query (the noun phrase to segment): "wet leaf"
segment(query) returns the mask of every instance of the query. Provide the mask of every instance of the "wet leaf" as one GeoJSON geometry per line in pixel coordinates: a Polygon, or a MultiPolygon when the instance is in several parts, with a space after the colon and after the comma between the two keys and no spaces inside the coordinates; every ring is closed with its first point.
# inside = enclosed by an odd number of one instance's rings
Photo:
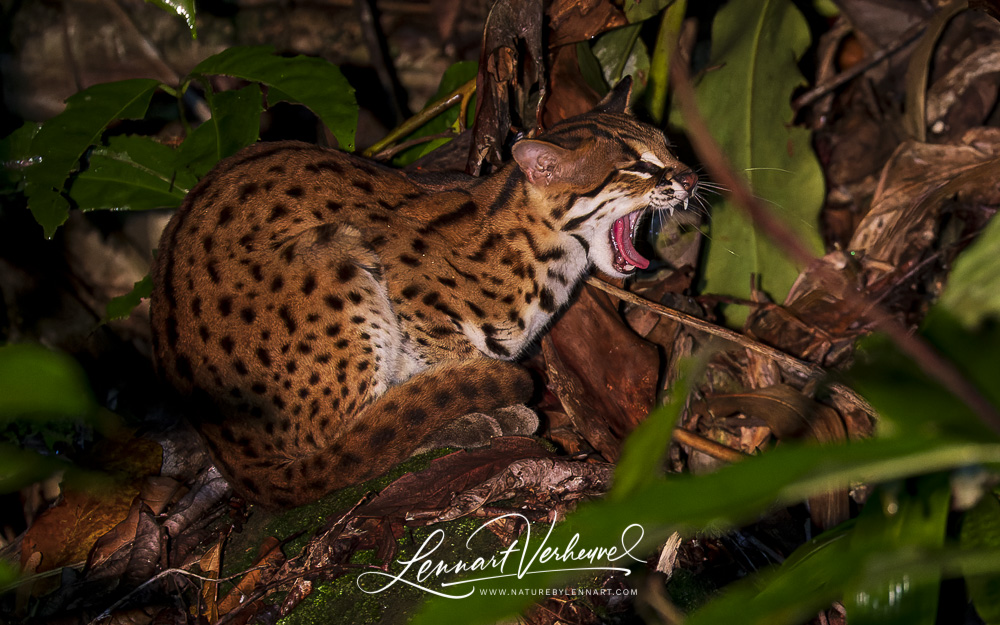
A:
{"type": "Polygon", "coordinates": [[[277,56],[271,46],[245,47],[240,46],[231,48],[203,61],[197,65],[191,74],[222,74],[264,84],[281,92],[281,98],[304,105],[314,112],[338,140],[341,149],[353,152],[358,110],[353,88],[346,80],[338,67],[322,59],[302,56],[291,58],[277,56]]]}
{"type": "Polygon", "coordinates": [[[0,141],[0,184],[0,193],[9,193],[21,186],[27,169],[39,160],[31,151],[31,144],[41,125],[33,123],[25,123],[0,141]]]}
{"type": "Polygon", "coordinates": [[[543,55],[543,17],[542,4],[525,0],[498,0],[491,9],[487,21],[477,79],[477,103],[471,150],[466,172],[478,176],[484,163],[497,169],[502,163],[501,149],[511,128],[511,111],[516,112],[527,129],[536,125],[538,109],[528,111],[532,87],[540,89],[540,103],[544,101],[547,88],[545,62],[543,55]]]}
{"type": "Polygon", "coordinates": [[[502,437],[493,440],[488,448],[459,451],[434,460],[427,469],[419,472],[406,474],[391,484],[369,503],[359,508],[358,515],[378,517],[400,515],[416,510],[422,511],[445,507],[454,499],[455,495],[484,481],[501,471],[518,459],[547,457],[551,454],[531,439],[523,437],[502,437]]]}
{"type": "Polygon", "coordinates": [[[43,554],[38,572],[85,560],[94,545],[108,532],[128,518],[134,500],[145,477],[159,472],[162,461],[162,450],[158,444],[136,436],[131,430],[114,432],[115,438],[101,440],[88,455],[81,458],[81,464],[93,464],[97,470],[87,473],[77,471],[67,474],[63,484],[63,496],[59,503],[43,512],[26,532],[21,561],[36,552],[43,554]]]}
{"type": "Polygon", "coordinates": [[[89,167],[70,184],[69,195],[81,210],[146,210],[177,207],[197,180],[191,174],[176,170],[174,162],[176,158],[174,150],[151,139],[139,136],[119,136],[110,139],[107,147],[96,147],[89,158],[89,167]]]}
{"type": "Polygon", "coordinates": [[[546,13],[548,20],[548,44],[552,49],[576,42],[587,42],[606,31],[624,26],[627,22],[619,4],[608,0],[556,0],[547,4],[546,13]]]}
{"type": "Polygon", "coordinates": [[[147,0],[169,12],[174,14],[184,19],[188,27],[191,32],[192,38],[196,38],[196,23],[195,0],[147,0]]]}
{"type": "MultiPolygon", "coordinates": [[[[914,494],[890,487],[880,489],[870,496],[850,535],[850,549],[857,554],[881,550],[892,553],[926,550],[931,551],[940,549],[944,544],[951,492],[946,475],[939,474],[918,479],[914,494]]],[[[933,625],[936,621],[940,575],[930,573],[919,577],[907,572],[900,572],[877,581],[862,578],[847,586],[843,601],[853,624],[888,623],[933,625]]]]}
{"type": "Polygon", "coordinates": [[[105,129],[115,120],[140,118],[144,116],[153,93],[160,86],[158,81],[146,79],[135,79],[96,85],[71,96],[64,111],[46,122],[35,136],[31,145],[31,153],[43,156],[43,160],[27,169],[25,187],[29,208],[37,221],[43,228],[46,237],[51,237],[69,215],[69,204],[62,195],[63,187],[85,151],[98,141],[105,129]]]}

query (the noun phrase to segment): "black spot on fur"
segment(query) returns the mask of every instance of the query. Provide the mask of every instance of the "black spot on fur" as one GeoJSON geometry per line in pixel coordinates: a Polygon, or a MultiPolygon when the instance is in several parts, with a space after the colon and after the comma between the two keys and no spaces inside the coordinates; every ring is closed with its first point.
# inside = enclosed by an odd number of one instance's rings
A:
{"type": "Polygon", "coordinates": [[[278,310],[278,314],[285,326],[288,333],[290,334],[294,334],[297,328],[297,324],[286,306],[281,306],[278,310]]]}
{"type": "Polygon", "coordinates": [[[405,420],[412,425],[418,425],[426,421],[428,415],[424,409],[417,407],[406,410],[402,415],[405,420]]]}
{"type": "Polygon", "coordinates": [[[193,379],[193,372],[190,359],[185,354],[178,354],[175,363],[175,369],[178,375],[183,378],[189,380],[193,379]]]}
{"type": "Polygon", "coordinates": [[[554,313],[556,309],[554,294],[547,288],[543,288],[539,296],[539,305],[542,310],[549,313],[554,313]]]}
{"type": "Polygon", "coordinates": [[[314,275],[310,273],[305,277],[301,286],[301,292],[307,296],[311,294],[315,289],[317,285],[316,279],[314,275]]]}
{"type": "Polygon", "coordinates": [[[386,426],[377,429],[373,432],[369,440],[371,445],[376,448],[380,448],[390,443],[395,439],[397,434],[395,429],[391,426],[386,426]]]}
{"type": "Polygon", "coordinates": [[[283,216],[288,214],[288,210],[284,205],[279,203],[274,205],[271,209],[270,213],[266,220],[269,223],[273,222],[277,220],[283,216]]]}
{"type": "Polygon", "coordinates": [[[257,358],[264,367],[271,367],[272,361],[269,352],[265,348],[261,347],[256,350],[257,358]]]}
{"type": "Polygon", "coordinates": [[[353,279],[357,273],[357,269],[355,265],[351,263],[344,263],[337,268],[337,276],[340,282],[345,283],[353,279]]]}
{"type": "Polygon", "coordinates": [[[332,295],[326,295],[324,298],[324,302],[327,306],[333,310],[338,311],[342,310],[344,306],[344,303],[342,299],[336,296],[332,295]]]}

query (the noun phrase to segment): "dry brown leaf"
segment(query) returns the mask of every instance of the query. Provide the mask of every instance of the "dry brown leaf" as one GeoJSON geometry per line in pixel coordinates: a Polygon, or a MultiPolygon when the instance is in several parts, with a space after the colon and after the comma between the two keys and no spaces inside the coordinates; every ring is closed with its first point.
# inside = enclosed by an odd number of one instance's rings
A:
{"type": "Polygon", "coordinates": [[[616,301],[586,285],[578,298],[543,341],[543,350],[554,349],[547,357],[548,366],[556,384],[554,391],[590,444],[611,462],[617,458],[620,441],[642,421],[653,407],[659,370],[659,358],[656,348],[632,332],[622,321],[616,309],[616,301]]]}
{"type": "Polygon", "coordinates": [[[898,267],[904,255],[914,255],[914,244],[925,247],[936,239],[936,220],[944,200],[956,192],[961,185],[969,178],[995,181],[1000,175],[1000,142],[991,144],[981,140],[974,145],[937,145],[907,142],[899,146],[884,168],[871,209],[857,229],[849,248],[853,252],[863,254],[862,262],[869,269],[880,263],[892,268],[898,267]]]}
{"type": "Polygon", "coordinates": [[[546,10],[551,34],[547,44],[553,48],[581,41],[587,41],[609,30],[627,25],[627,20],[619,5],[607,0],[555,0],[549,4],[546,10]]]}
{"type": "MultiPolygon", "coordinates": [[[[227,615],[241,606],[270,575],[284,563],[285,557],[280,548],[280,541],[274,537],[267,537],[260,546],[257,557],[254,562],[254,568],[264,565],[264,569],[250,570],[239,582],[218,604],[219,615],[227,615]]],[[[255,613],[257,608],[248,607],[244,608],[250,617],[255,613]]]]}
{"type": "Polygon", "coordinates": [[[67,491],[60,502],[38,517],[32,527],[27,530],[22,547],[22,563],[26,563],[28,557],[37,551],[42,555],[38,571],[45,571],[85,560],[95,542],[127,516],[135,493],[124,491],[117,487],[111,486],[103,491],[67,491]]]}
{"type": "MultiPolygon", "coordinates": [[[[221,568],[221,556],[223,543],[221,539],[211,547],[199,560],[199,565],[203,576],[218,580],[221,568]]],[[[217,601],[218,597],[218,582],[205,582],[201,590],[201,596],[205,607],[202,614],[212,623],[217,621],[220,614],[217,601]]]]}
{"type": "Polygon", "coordinates": [[[511,127],[511,110],[516,111],[525,125],[536,126],[547,87],[543,41],[543,20],[542,3],[525,0],[500,0],[493,5],[487,21],[477,78],[477,100],[472,140],[466,171],[473,175],[479,175],[485,163],[497,169],[502,165],[501,148],[511,127]],[[541,97],[534,115],[530,115],[527,106],[531,89],[537,86],[541,91],[541,97]],[[509,98],[511,93],[515,97],[512,103],[509,98]]]}
{"type": "Polygon", "coordinates": [[[179,491],[185,486],[173,478],[160,476],[149,476],[143,481],[140,491],[140,497],[145,504],[149,506],[153,514],[159,514],[163,512],[171,501],[176,497],[179,491]]]}
{"type": "Polygon", "coordinates": [[[359,507],[356,512],[356,516],[373,517],[402,517],[417,511],[423,512],[441,509],[450,504],[455,494],[480,484],[503,470],[518,459],[544,457],[550,455],[536,440],[525,437],[506,436],[494,439],[488,447],[459,451],[434,460],[428,468],[422,471],[405,475],[388,486],[371,501],[359,507]]]}
{"type": "MultiPolygon", "coordinates": [[[[742,414],[751,419],[765,422],[772,433],[780,440],[809,439],[824,443],[847,440],[847,431],[837,411],[806,396],[793,387],[783,384],[777,384],[772,386],[742,393],[722,394],[710,397],[700,403],[700,411],[711,415],[713,421],[735,414],[742,414]]],[[[810,498],[810,511],[814,522],[821,528],[831,527],[847,519],[849,514],[848,497],[846,488],[810,498]]]]}
{"type": "Polygon", "coordinates": [[[87,562],[86,570],[91,571],[99,567],[105,566],[110,559],[122,549],[128,547],[135,538],[142,507],[141,498],[135,498],[132,503],[127,516],[121,521],[97,540],[89,554],[87,562]]]}

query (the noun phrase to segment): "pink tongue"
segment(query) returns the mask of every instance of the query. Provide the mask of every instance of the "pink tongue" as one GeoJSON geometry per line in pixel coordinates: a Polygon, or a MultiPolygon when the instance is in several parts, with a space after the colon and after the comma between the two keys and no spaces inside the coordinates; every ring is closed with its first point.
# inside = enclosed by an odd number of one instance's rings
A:
{"type": "Polygon", "coordinates": [[[634,213],[618,219],[614,222],[613,229],[613,235],[616,249],[625,259],[630,264],[640,269],[646,269],[649,265],[649,261],[640,255],[635,249],[631,240],[632,220],[638,216],[634,213]]]}

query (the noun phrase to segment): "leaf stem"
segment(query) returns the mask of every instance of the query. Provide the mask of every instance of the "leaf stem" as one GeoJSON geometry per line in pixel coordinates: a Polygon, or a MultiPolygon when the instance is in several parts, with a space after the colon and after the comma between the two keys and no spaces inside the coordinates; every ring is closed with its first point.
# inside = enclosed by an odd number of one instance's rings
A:
{"type": "Polygon", "coordinates": [[[469,97],[475,92],[477,80],[473,79],[460,86],[444,97],[432,103],[391,131],[382,139],[364,150],[363,155],[369,158],[382,151],[390,145],[397,142],[456,104],[461,103],[467,103],[469,97]]]}
{"type": "Polygon", "coordinates": [[[658,125],[663,123],[666,113],[667,97],[669,86],[669,73],[672,57],[675,53],[686,9],[687,0],[677,0],[670,5],[663,12],[650,66],[650,74],[647,95],[647,108],[652,118],[658,125]]]}

